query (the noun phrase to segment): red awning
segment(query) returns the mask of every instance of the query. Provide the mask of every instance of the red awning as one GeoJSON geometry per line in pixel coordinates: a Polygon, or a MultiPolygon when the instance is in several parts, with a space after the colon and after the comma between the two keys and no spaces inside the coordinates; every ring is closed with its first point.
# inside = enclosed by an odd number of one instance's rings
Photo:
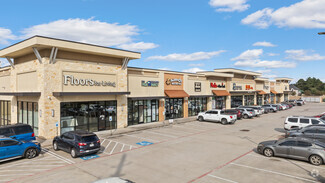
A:
{"type": "Polygon", "coordinates": [[[262,90],[257,90],[259,95],[261,95],[268,94],[262,90]]]}
{"type": "Polygon", "coordinates": [[[165,90],[165,94],[170,98],[180,98],[189,97],[189,95],[183,90],[165,90]]]}
{"type": "Polygon", "coordinates": [[[278,94],[279,93],[274,90],[270,90],[270,92],[274,94],[278,94]]]}
{"type": "Polygon", "coordinates": [[[224,90],[212,90],[213,93],[217,96],[229,96],[230,94],[228,91],[224,90]]]}

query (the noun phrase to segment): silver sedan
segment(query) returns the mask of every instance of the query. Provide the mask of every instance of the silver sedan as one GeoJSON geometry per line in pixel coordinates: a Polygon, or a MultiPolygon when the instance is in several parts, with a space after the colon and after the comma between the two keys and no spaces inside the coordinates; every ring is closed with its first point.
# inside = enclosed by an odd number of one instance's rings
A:
{"type": "Polygon", "coordinates": [[[296,137],[294,138],[288,138],[279,140],[265,141],[258,144],[257,151],[262,154],[263,154],[268,157],[276,156],[295,159],[307,161],[314,165],[321,165],[324,163],[325,157],[325,143],[320,142],[318,141],[314,141],[310,139],[296,137]]]}

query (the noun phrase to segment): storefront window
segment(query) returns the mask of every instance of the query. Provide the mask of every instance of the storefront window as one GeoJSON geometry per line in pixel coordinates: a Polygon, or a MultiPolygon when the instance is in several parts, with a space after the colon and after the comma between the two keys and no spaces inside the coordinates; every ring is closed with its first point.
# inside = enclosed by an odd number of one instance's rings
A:
{"type": "Polygon", "coordinates": [[[0,101],[0,126],[10,125],[11,123],[11,102],[9,101],[0,101]]]}
{"type": "Polygon", "coordinates": [[[213,98],[212,102],[214,103],[212,107],[212,109],[224,109],[226,106],[226,104],[225,100],[226,102],[226,97],[224,96],[216,96],[218,97],[213,97],[213,98]]]}
{"type": "Polygon", "coordinates": [[[167,98],[165,104],[165,112],[166,120],[171,119],[179,118],[183,118],[183,98],[167,98]]]}
{"type": "Polygon", "coordinates": [[[21,123],[30,125],[33,129],[36,136],[38,135],[38,103],[34,102],[26,102],[18,101],[18,119],[18,123],[21,123]]]}
{"type": "Polygon", "coordinates": [[[281,96],[282,95],[278,94],[276,96],[276,103],[280,103],[280,100],[281,96]]]}
{"type": "Polygon", "coordinates": [[[275,96],[272,92],[270,96],[271,98],[271,103],[274,104],[274,100],[275,96]]]}
{"type": "Polygon", "coordinates": [[[105,130],[116,128],[116,120],[117,122],[116,113],[116,108],[117,104],[116,101],[103,101],[99,102],[67,102],[61,103],[61,134],[67,131],[82,130],[94,132],[96,131],[105,130]]]}
{"type": "Polygon", "coordinates": [[[255,105],[254,104],[254,95],[245,95],[244,97],[245,101],[244,105],[247,106],[255,105]]]}
{"type": "Polygon", "coordinates": [[[288,98],[288,94],[284,94],[284,101],[288,101],[289,99],[288,98]]]}
{"type": "Polygon", "coordinates": [[[231,108],[235,108],[239,106],[243,105],[243,101],[241,100],[243,100],[242,96],[231,96],[231,108]]]}
{"type": "Polygon", "coordinates": [[[261,106],[263,101],[263,96],[262,95],[258,95],[257,98],[257,105],[261,106]]]}
{"type": "Polygon", "coordinates": [[[131,100],[131,98],[128,102],[128,125],[134,125],[144,123],[148,123],[158,121],[158,117],[159,111],[158,113],[159,105],[158,107],[159,102],[157,99],[147,100],[131,100]]]}
{"type": "Polygon", "coordinates": [[[202,112],[207,110],[207,98],[205,97],[190,97],[188,100],[188,112],[189,116],[194,116],[198,115],[199,112],[202,112]]]}
{"type": "Polygon", "coordinates": [[[269,104],[269,96],[270,98],[269,94],[265,95],[264,96],[264,104],[269,104]]]}

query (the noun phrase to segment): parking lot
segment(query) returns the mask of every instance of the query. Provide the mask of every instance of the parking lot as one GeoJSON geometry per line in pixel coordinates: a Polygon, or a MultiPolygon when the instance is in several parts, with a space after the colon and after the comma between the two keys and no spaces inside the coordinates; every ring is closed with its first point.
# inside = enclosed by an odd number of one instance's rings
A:
{"type": "Polygon", "coordinates": [[[170,125],[163,127],[134,132],[110,137],[108,133],[100,136],[102,145],[100,153],[94,156],[72,159],[68,153],[45,148],[40,156],[31,160],[21,159],[0,164],[0,182],[90,182],[109,177],[121,177],[136,182],[266,182],[325,182],[325,165],[319,166],[314,166],[306,162],[275,157],[267,158],[255,152],[255,148],[260,141],[278,139],[283,135],[283,121],[287,115],[312,115],[325,111],[325,104],[308,104],[303,106],[284,111],[263,115],[257,118],[237,121],[234,125],[223,125],[215,123],[194,121],[190,122],[170,125]]]}

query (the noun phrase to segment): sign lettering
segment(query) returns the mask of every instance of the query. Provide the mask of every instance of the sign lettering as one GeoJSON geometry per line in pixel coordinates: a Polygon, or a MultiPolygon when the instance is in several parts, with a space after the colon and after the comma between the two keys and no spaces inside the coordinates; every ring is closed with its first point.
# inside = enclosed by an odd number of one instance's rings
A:
{"type": "Polygon", "coordinates": [[[225,84],[224,83],[218,84],[214,83],[210,83],[210,87],[213,88],[225,88],[225,84]]]}
{"type": "Polygon", "coordinates": [[[159,83],[159,81],[143,81],[142,79],[141,84],[141,86],[146,87],[158,87],[159,83]]]}
{"type": "Polygon", "coordinates": [[[166,81],[166,85],[182,85],[182,80],[180,79],[167,79],[166,81]]]}
{"type": "Polygon", "coordinates": [[[237,86],[236,83],[233,83],[233,90],[242,90],[242,86],[237,86]]]}
{"type": "Polygon", "coordinates": [[[201,82],[195,82],[194,85],[195,92],[201,92],[201,82]]]}
{"type": "Polygon", "coordinates": [[[68,85],[68,84],[76,86],[107,86],[116,87],[116,83],[115,82],[107,81],[96,81],[92,79],[80,79],[76,78],[72,75],[64,75],[64,85],[68,85]]]}

